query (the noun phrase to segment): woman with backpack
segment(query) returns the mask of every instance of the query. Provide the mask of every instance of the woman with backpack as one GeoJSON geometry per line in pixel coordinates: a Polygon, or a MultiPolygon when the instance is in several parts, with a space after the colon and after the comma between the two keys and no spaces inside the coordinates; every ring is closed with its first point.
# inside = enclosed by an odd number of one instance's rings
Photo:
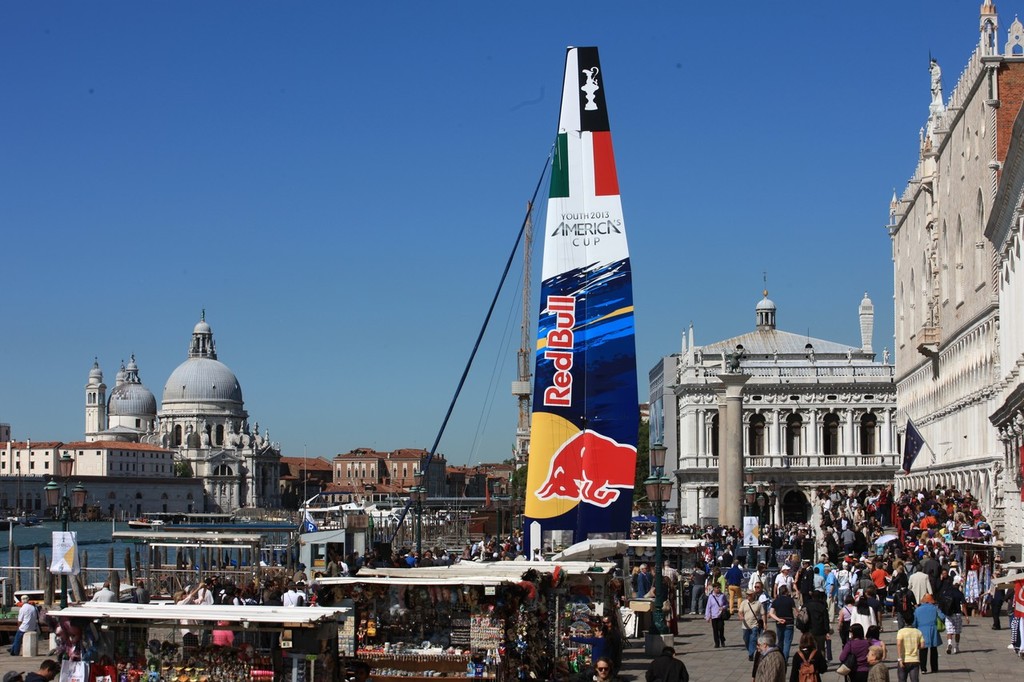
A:
{"type": "Polygon", "coordinates": [[[821,674],[827,671],[828,665],[824,653],[817,648],[816,641],[813,635],[809,631],[801,635],[798,649],[793,655],[789,682],[822,682],[821,674]]]}

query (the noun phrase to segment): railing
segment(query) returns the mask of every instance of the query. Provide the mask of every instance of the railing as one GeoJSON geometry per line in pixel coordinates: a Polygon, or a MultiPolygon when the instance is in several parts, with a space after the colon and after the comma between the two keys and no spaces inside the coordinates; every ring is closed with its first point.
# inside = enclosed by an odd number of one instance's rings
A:
{"type": "MultiPolygon", "coordinates": [[[[867,468],[897,468],[901,462],[901,456],[895,453],[874,455],[852,454],[832,455],[818,454],[789,456],[791,455],[744,456],[745,466],[755,469],[806,469],[867,468]]],[[[679,461],[679,469],[718,469],[718,457],[709,455],[682,455],[679,461]]]]}

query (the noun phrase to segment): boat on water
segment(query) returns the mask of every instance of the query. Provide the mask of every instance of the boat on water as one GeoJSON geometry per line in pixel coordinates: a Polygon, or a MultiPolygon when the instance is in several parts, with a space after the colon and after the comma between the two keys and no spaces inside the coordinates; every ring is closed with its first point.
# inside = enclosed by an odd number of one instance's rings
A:
{"type": "Polygon", "coordinates": [[[630,529],[639,419],[631,268],[608,117],[605,84],[596,47],[572,47],[567,49],[558,132],[552,161],[543,255],[541,294],[536,348],[524,528],[529,551],[556,544],[571,545],[595,534],[626,534],[630,529]]]}
{"type": "Polygon", "coordinates": [[[161,528],[166,525],[166,522],[160,519],[139,518],[137,519],[130,520],[126,523],[130,529],[139,530],[156,530],[161,528]]]}

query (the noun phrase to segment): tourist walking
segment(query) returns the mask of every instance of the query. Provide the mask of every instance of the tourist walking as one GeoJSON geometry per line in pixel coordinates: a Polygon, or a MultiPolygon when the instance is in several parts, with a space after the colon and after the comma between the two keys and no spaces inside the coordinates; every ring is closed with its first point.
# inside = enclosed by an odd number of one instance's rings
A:
{"type": "Polygon", "coordinates": [[[947,640],[946,655],[959,654],[961,633],[965,618],[968,625],[970,621],[965,599],[958,582],[955,581],[945,587],[940,596],[942,606],[946,619],[945,623],[947,640]]]}
{"type": "Polygon", "coordinates": [[[920,630],[908,624],[900,629],[896,636],[897,674],[898,682],[919,682],[920,665],[921,661],[920,654],[925,646],[923,635],[920,630]]]}
{"type": "Polygon", "coordinates": [[[724,623],[728,608],[728,603],[720,584],[716,583],[711,594],[708,599],[705,614],[705,620],[709,621],[711,624],[715,648],[725,647],[725,641],[724,623]]]}
{"type": "Polygon", "coordinates": [[[688,672],[683,662],[675,658],[675,651],[673,647],[666,645],[658,657],[654,658],[645,674],[645,682],[689,682],[688,672]]]}
{"type": "Polygon", "coordinates": [[[752,661],[756,652],[757,639],[766,626],[766,614],[762,605],[758,600],[757,592],[749,589],[746,594],[746,600],[739,605],[739,615],[744,642],[748,655],[748,660],[752,661]]]}
{"type": "Polygon", "coordinates": [[[784,661],[788,660],[794,631],[795,615],[795,602],[784,585],[779,587],[779,594],[772,603],[768,617],[776,622],[776,640],[781,648],[784,661]]]}
{"type": "Polygon", "coordinates": [[[738,559],[734,559],[732,565],[725,573],[725,577],[728,593],[728,604],[730,613],[735,614],[742,600],[742,588],[743,572],[738,559]]]}
{"type": "Polygon", "coordinates": [[[922,673],[927,673],[929,669],[933,672],[938,672],[938,647],[942,644],[941,635],[938,626],[940,619],[944,629],[946,616],[937,606],[932,595],[927,593],[915,610],[913,626],[921,632],[927,653],[921,651],[920,669],[922,673]]]}
{"type": "Polygon", "coordinates": [[[799,647],[792,657],[789,682],[821,682],[821,674],[827,672],[828,664],[824,652],[819,648],[813,635],[809,632],[805,632],[800,636],[799,647]]]}
{"type": "Polygon", "coordinates": [[[869,669],[868,658],[869,641],[864,638],[864,630],[860,623],[853,623],[850,628],[850,638],[844,646],[839,657],[840,662],[847,665],[852,670],[848,678],[851,682],[867,682],[869,669]]]}
{"type": "Polygon", "coordinates": [[[881,647],[877,646],[870,646],[868,652],[868,659],[869,669],[867,677],[867,682],[889,682],[889,672],[887,664],[884,661],[884,653],[881,647]]]}
{"type": "Polygon", "coordinates": [[[786,658],[776,646],[776,635],[768,630],[758,638],[758,649],[759,655],[756,662],[753,677],[754,682],[785,682],[786,658]]]}

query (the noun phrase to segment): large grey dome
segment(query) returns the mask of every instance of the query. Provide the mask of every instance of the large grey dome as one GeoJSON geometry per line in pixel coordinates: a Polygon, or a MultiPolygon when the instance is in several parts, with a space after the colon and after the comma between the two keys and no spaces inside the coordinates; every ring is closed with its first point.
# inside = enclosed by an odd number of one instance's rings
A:
{"type": "Polygon", "coordinates": [[[234,373],[225,365],[217,360],[207,357],[190,357],[173,371],[165,385],[162,401],[165,410],[169,404],[188,402],[220,402],[227,401],[242,404],[243,400],[240,385],[234,373]]]}
{"type": "Polygon", "coordinates": [[[112,416],[156,416],[156,400],[154,394],[142,384],[125,382],[114,388],[110,394],[108,406],[108,414],[112,416]]]}

